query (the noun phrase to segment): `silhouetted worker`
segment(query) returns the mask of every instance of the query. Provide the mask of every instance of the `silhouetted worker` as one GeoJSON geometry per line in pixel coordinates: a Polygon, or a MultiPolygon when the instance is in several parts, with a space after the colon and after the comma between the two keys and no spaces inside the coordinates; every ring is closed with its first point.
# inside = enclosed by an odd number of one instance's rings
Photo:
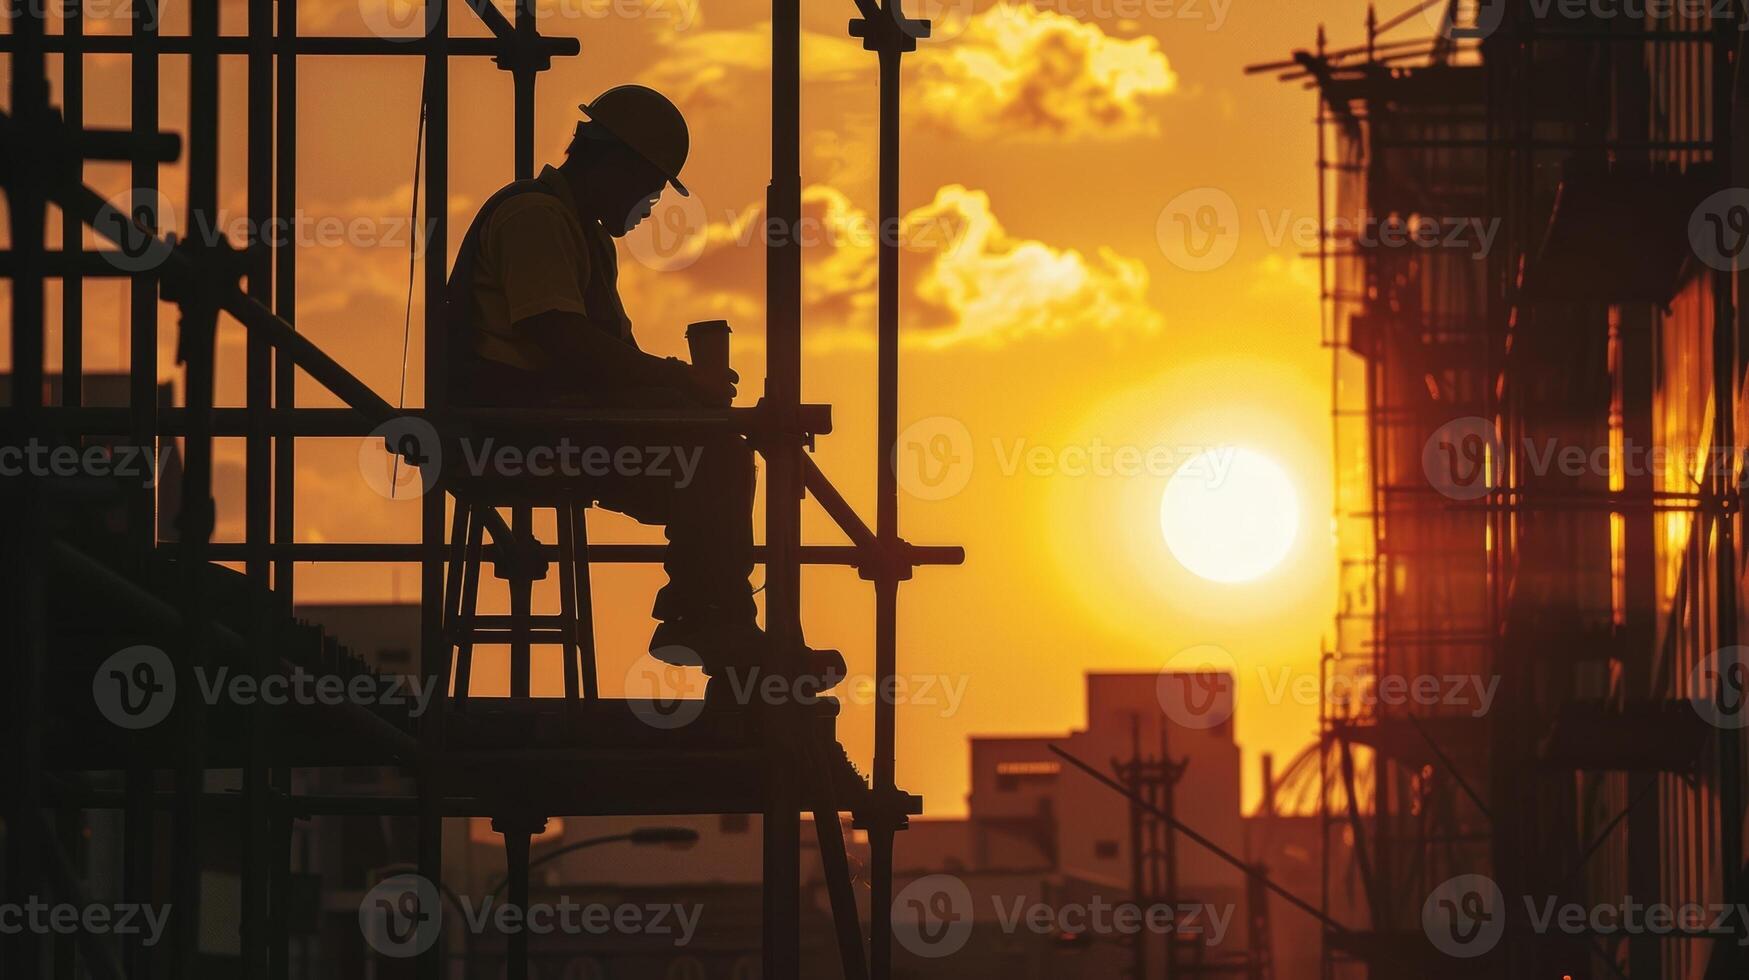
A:
{"type": "MultiPolygon", "coordinates": [[[[502,188],[483,205],[460,246],[448,288],[452,404],[481,407],[698,407],[727,405],[735,395],[736,373],[646,354],[639,348],[618,292],[615,242],[648,216],[667,185],[687,196],[678,176],[688,154],[689,134],[681,113],[668,99],[648,87],[622,84],[580,107],[588,118],[578,123],[563,164],[502,188]]],[[[617,472],[590,482],[597,503],[647,524],[666,524],[668,584],[656,596],[651,654],[670,663],[687,663],[689,650],[711,675],[770,664],[770,642],[758,627],[749,579],[753,564],[752,513],[755,479],[753,453],[740,435],[694,438],[697,467],[689,481],[671,463],[662,474],[617,472]]],[[[589,445],[605,444],[611,460],[620,445],[649,463],[650,434],[591,427],[589,445]]],[[[834,683],[844,674],[843,660],[831,651],[805,651],[802,672],[834,683]]],[[[726,687],[713,681],[706,696],[718,700],[726,687]]]]}

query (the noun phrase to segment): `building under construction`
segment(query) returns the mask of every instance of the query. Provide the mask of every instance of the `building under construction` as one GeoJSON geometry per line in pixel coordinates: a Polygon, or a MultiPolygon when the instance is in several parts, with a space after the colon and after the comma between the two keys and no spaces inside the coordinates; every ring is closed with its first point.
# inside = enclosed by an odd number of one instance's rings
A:
{"type": "MultiPolygon", "coordinates": [[[[876,706],[872,771],[864,777],[838,744],[830,701],[711,712],[694,725],[650,724],[649,704],[599,695],[589,581],[617,565],[661,561],[662,546],[589,541],[590,488],[573,481],[494,480],[435,466],[433,454],[464,438],[580,432],[608,423],[672,437],[731,432],[755,436],[767,478],[764,545],[766,629],[783,643],[800,644],[802,564],[854,566],[874,588],[875,678],[883,684],[897,672],[896,590],[921,565],[958,563],[959,549],[914,547],[899,537],[894,454],[899,366],[897,242],[879,246],[876,519],[865,523],[810,460],[808,449],[831,429],[830,406],[801,402],[801,240],[793,234],[769,239],[765,395],[757,407],[631,412],[460,410],[435,386],[403,412],[297,330],[297,250],[288,241],[164,238],[151,206],[121,212],[84,183],[90,167],[126,168],[140,201],[160,190],[160,167],[185,165],[188,186],[172,190],[193,229],[217,227],[220,153],[245,155],[248,228],[271,230],[298,213],[299,65],[311,59],[406,58],[423,67],[423,198],[431,203],[422,272],[425,297],[442,296],[456,240],[449,227],[451,121],[481,104],[454,98],[453,61],[489,58],[513,83],[514,179],[534,175],[535,80],[580,42],[541,34],[531,0],[507,16],[486,0],[468,0],[474,25],[452,25],[444,4],[427,4],[409,37],[300,35],[296,0],[249,0],[239,30],[221,32],[220,0],[194,0],[185,34],[164,32],[154,3],[137,6],[129,34],[87,33],[79,0],[56,12],[23,1],[7,3],[9,106],[0,117],[0,166],[11,233],[0,271],[10,281],[12,381],[1,423],[4,446],[108,461],[104,471],[0,480],[4,573],[5,901],[82,908],[97,865],[120,866],[114,902],[168,911],[162,944],[129,932],[22,930],[2,936],[4,977],[291,977],[305,837],[323,820],[376,816],[414,822],[418,860],[374,909],[407,957],[376,962],[374,975],[446,976],[445,944],[425,935],[440,914],[446,820],[488,818],[502,839],[508,900],[528,905],[530,841],[553,816],[676,814],[759,815],[763,842],[758,974],[770,980],[801,976],[803,814],[810,814],[832,916],[823,940],[846,977],[889,977],[892,840],[922,803],[894,784],[894,701],[876,706]],[[298,672],[375,690],[371,667],[292,614],[296,563],[401,563],[419,568],[419,644],[407,673],[441,693],[425,713],[392,703],[208,702],[195,694],[210,671],[259,683],[298,672]],[[418,540],[387,544],[297,540],[295,463],[302,439],[380,437],[428,482],[418,540]],[[98,400],[85,384],[83,283],[99,276],[128,283],[126,397],[98,400]],[[237,542],[214,542],[214,440],[242,440],[246,455],[245,535],[237,542]],[[124,56],[132,97],[123,128],[94,128],[85,119],[86,58],[124,56]],[[215,337],[236,330],[246,337],[241,404],[215,406],[215,337]],[[840,814],[868,835],[869,929],[860,924],[840,814]],[[177,404],[160,398],[159,302],[176,306],[177,404]],[[187,68],[187,131],[164,130],[159,110],[169,62],[187,68]],[[176,447],[178,491],[121,475],[117,465],[176,447]],[[467,675],[476,655],[508,657],[509,697],[470,696],[467,675]],[[531,697],[530,662],[535,650],[562,652],[564,697],[531,697]],[[826,510],[849,543],[803,545],[800,513],[809,497],[826,510]],[[221,64],[241,68],[241,127],[220,126],[221,64]],[[61,363],[44,363],[50,299],[60,301],[61,363]],[[341,408],[298,407],[299,382],[316,382],[341,408]],[[485,608],[481,574],[504,580],[508,609],[485,608]],[[236,869],[237,893],[215,901],[209,871],[236,869]],[[324,779],[321,774],[375,769],[392,779],[324,779]],[[205,954],[217,934],[226,957],[205,954]]],[[[773,4],[770,221],[791,228],[800,220],[800,20],[796,0],[773,4]]],[[[898,215],[898,90],[901,59],[929,29],[891,3],[857,0],[850,29],[879,63],[879,194],[883,227],[898,215]]],[[[447,377],[440,303],[426,303],[425,378],[447,377]]],[[[511,933],[497,954],[513,980],[529,976],[529,932],[511,933]]]]}
{"type": "Polygon", "coordinates": [[[1325,847],[1325,904],[1355,886],[1365,913],[1324,933],[1324,977],[1744,977],[1742,920],[1727,914],[1662,926],[1591,916],[1591,910],[1657,906],[1733,910],[1745,899],[1740,691],[1741,452],[1736,431],[1745,408],[1739,291],[1749,213],[1741,141],[1743,10],[1732,4],[1599,5],[1430,0],[1391,17],[1369,16],[1362,45],[1338,50],[1325,40],[1281,63],[1258,66],[1316,94],[1324,343],[1331,350],[1341,590],[1336,638],[1324,657],[1327,697],[1317,764],[1325,847]],[[1578,928],[1539,916],[1547,908],[1587,910],[1578,928]]]}

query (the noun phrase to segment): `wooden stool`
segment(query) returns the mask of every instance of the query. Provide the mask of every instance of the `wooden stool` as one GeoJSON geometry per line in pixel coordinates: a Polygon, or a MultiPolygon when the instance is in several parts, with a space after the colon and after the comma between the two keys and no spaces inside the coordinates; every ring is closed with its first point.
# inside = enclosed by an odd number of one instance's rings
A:
{"type": "Polygon", "coordinates": [[[530,698],[531,645],[536,642],[562,645],[566,700],[598,699],[586,515],[593,498],[572,484],[524,485],[484,481],[453,489],[454,505],[444,607],[446,640],[455,650],[455,703],[464,708],[469,698],[473,648],[476,643],[509,643],[510,651],[511,698],[530,698]],[[511,609],[507,615],[477,613],[479,578],[484,555],[484,512],[506,506],[512,510],[511,531],[516,547],[493,541],[494,574],[509,583],[511,609]],[[550,565],[532,531],[532,511],[537,508],[551,508],[556,514],[561,610],[556,616],[532,614],[532,583],[546,578],[550,565]]]}

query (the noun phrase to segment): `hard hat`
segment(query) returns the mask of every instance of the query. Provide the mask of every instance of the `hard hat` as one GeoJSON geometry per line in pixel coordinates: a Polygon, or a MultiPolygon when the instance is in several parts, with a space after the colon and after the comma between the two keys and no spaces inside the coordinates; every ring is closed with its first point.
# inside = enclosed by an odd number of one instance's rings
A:
{"type": "Polygon", "coordinates": [[[590,119],[647,160],[665,175],[680,195],[690,196],[678,177],[689,151],[689,134],[684,118],[678,109],[669,99],[652,89],[641,85],[627,84],[608,89],[591,102],[578,106],[590,119]]]}

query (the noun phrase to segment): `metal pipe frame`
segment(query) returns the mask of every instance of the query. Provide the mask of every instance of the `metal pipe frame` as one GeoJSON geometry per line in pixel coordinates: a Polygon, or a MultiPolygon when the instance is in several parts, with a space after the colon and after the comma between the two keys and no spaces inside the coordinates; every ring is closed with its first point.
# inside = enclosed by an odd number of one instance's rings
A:
{"type": "MultiPolygon", "coordinates": [[[[156,190],[159,165],[177,158],[182,142],[158,131],[161,55],[189,56],[188,204],[196,226],[217,212],[220,60],[246,59],[246,206],[257,228],[295,210],[299,57],[418,57],[424,59],[425,201],[448,200],[450,57],[493,57],[513,78],[516,177],[534,173],[534,82],[554,57],[579,54],[576,39],[540,37],[532,0],[517,0],[512,21],[486,0],[467,0],[493,37],[452,37],[443,4],[427,4],[423,38],[299,37],[296,0],[248,0],[246,34],[220,34],[217,0],[196,0],[188,35],[162,36],[148,4],[135,11],[129,36],[89,35],[77,0],[70,0],[64,34],[46,35],[40,8],[16,18],[0,49],[12,61],[12,111],[0,114],[0,144],[46,146],[74,165],[54,180],[9,169],[6,182],[16,246],[0,255],[0,276],[13,279],[15,399],[5,421],[31,434],[119,434],[141,449],[180,434],[188,443],[178,554],[185,608],[161,608],[123,575],[61,550],[63,572],[98,575],[136,612],[182,632],[184,674],[208,660],[215,644],[259,674],[275,670],[273,630],[290,612],[297,561],[418,562],[421,566],[421,671],[447,680],[449,651],[442,629],[446,494],[425,495],[418,543],[325,544],[296,542],[293,473],[297,438],[358,437],[397,416],[427,417],[442,427],[509,425],[557,430],[591,422],[634,422],[667,431],[730,430],[755,435],[767,462],[767,621],[771,634],[800,646],[802,564],[852,565],[875,584],[876,671],[885,690],[895,679],[897,587],[920,565],[961,563],[961,548],[912,546],[898,535],[898,489],[891,462],[897,438],[899,304],[897,240],[885,234],[880,245],[878,293],[877,513],[870,529],[805,453],[815,435],[831,431],[826,408],[801,403],[801,251],[795,235],[768,242],[767,394],[759,407],[718,412],[450,413],[434,389],[422,410],[396,410],[295,329],[296,250],[265,242],[169,247],[149,210],[121,222],[82,180],[85,159],[126,159],[135,189],[156,190]],[[82,279],[129,277],[129,409],[83,408],[82,279]],[[132,109],[128,134],[85,131],[83,58],[88,54],[129,54],[132,109]],[[212,542],[212,438],[243,436],[246,462],[245,539],[237,544],[212,542]],[[240,561],[256,595],[246,639],[212,624],[200,572],[210,561],[240,561]],[[187,366],[187,408],[160,410],[156,381],[159,289],[183,307],[178,358],[187,366]],[[214,408],[214,337],[221,311],[247,329],[244,408],[214,408]],[[63,402],[41,406],[44,279],[63,280],[63,402]],[[127,249],[156,248],[161,266],[122,274],[82,241],[85,224],[127,249]],[[800,502],[811,494],[850,540],[850,545],[803,545],[800,502]],[[342,399],[346,409],[297,409],[294,394],[300,369],[342,399]],[[65,106],[58,121],[50,111],[43,57],[63,53],[65,106]],[[65,215],[59,251],[47,251],[36,233],[52,200],[65,215]]],[[[114,803],[125,811],[124,893],[135,902],[152,900],[156,810],[173,816],[173,973],[196,973],[201,823],[215,801],[203,791],[206,751],[202,713],[188,711],[174,791],[159,793],[150,769],[131,769],[114,803]]],[[[273,716],[257,710],[248,720],[243,794],[242,976],[284,978],[290,969],[283,896],[292,857],[289,773],[274,755],[273,716]]],[[[799,718],[778,718],[769,728],[764,976],[777,980],[800,978],[800,812],[806,805],[820,822],[834,809],[829,787],[796,770],[799,718]]],[[[908,798],[895,787],[895,703],[883,697],[875,713],[875,807],[854,816],[870,833],[875,863],[873,935],[866,962],[855,930],[838,923],[849,975],[891,977],[891,846],[908,798]]],[[[899,221],[899,63],[929,26],[904,16],[896,1],[854,0],[861,16],[849,29],[879,56],[880,214],[883,229],[899,221]]],[[[771,219],[795,223],[801,218],[799,0],[774,0],[771,219]]],[[[347,801],[346,811],[417,814],[419,871],[441,885],[441,821],[458,806],[443,792],[442,703],[423,715],[411,754],[419,790],[415,798],[347,801]]],[[[29,589],[15,592],[22,703],[10,719],[26,749],[9,774],[20,813],[42,797],[32,734],[41,731],[29,651],[41,648],[43,596],[29,589]]],[[[148,486],[129,495],[131,573],[142,573],[158,554],[156,496],[148,486]]],[[[425,296],[441,295],[448,272],[447,219],[441,207],[431,214],[424,269],[425,296]]],[[[592,545],[592,561],[637,563],[661,561],[661,546],[592,545]]],[[[426,377],[440,377],[445,359],[436,303],[426,305],[426,377]]],[[[9,836],[8,881],[30,880],[30,862],[22,833],[9,836]]],[[[122,949],[119,973],[152,973],[152,952],[135,943],[122,949]]],[[[27,975],[40,951],[29,941],[7,945],[7,966],[27,975]]],[[[441,952],[432,949],[416,965],[425,980],[441,976],[441,952]]],[[[836,911],[855,915],[845,875],[836,911]]],[[[822,850],[843,840],[820,826],[822,850]]],[[[36,535],[25,508],[15,529],[36,535]]]]}

